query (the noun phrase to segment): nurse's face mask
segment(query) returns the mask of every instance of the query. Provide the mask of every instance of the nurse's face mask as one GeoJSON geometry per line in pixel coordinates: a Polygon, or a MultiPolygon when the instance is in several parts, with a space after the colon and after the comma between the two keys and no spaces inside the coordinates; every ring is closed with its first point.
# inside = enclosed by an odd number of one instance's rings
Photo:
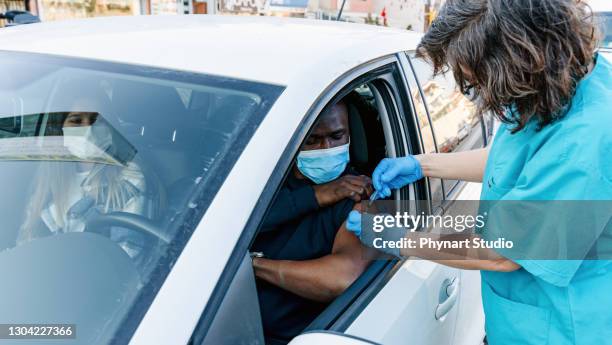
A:
{"type": "Polygon", "coordinates": [[[317,184],[321,184],[329,182],[338,178],[346,168],[349,161],[349,143],[343,145],[331,148],[325,149],[302,151],[298,154],[297,161],[297,167],[302,174],[317,184]]]}

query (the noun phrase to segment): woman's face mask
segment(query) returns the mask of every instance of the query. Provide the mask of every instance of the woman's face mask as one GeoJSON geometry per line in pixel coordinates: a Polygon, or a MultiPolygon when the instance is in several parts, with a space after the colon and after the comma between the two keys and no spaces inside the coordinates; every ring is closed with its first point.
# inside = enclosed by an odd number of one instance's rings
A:
{"type": "Polygon", "coordinates": [[[64,146],[75,156],[81,159],[85,160],[100,156],[101,152],[105,152],[112,144],[112,134],[106,125],[97,122],[93,124],[95,125],[63,127],[64,139],[64,146]]]}
{"type": "Polygon", "coordinates": [[[317,184],[321,184],[329,182],[339,177],[346,168],[349,161],[349,147],[350,143],[327,149],[300,151],[297,157],[297,167],[302,174],[317,184]]]}

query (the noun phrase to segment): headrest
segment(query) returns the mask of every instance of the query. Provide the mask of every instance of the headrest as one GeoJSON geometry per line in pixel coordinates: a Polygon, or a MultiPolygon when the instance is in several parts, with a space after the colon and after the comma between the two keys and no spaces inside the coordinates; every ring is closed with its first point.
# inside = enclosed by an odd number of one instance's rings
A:
{"type": "Polygon", "coordinates": [[[368,163],[368,145],[366,132],[361,115],[357,107],[350,102],[347,102],[347,106],[349,115],[349,124],[351,141],[350,150],[351,164],[357,167],[365,165],[368,163]]]}

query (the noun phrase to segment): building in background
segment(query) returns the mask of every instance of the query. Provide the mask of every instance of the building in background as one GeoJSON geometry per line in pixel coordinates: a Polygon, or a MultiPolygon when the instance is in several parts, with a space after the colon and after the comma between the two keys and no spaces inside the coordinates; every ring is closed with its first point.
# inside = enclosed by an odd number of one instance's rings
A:
{"type": "MultiPolygon", "coordinates": [[[[0,12],[13,9],[22,10],[29,10],[40,17],[42,21],[47,21],[104,16],[152,14],[216,14],[241,15],[257,15],[301,17],[335,21],[343,0],[0,0],[0,12]]],[[[426,30],[445,0],[346,0],[341,20],[352,22],[386,26],[417,31],[426,30]]]]}
{"type": "Polygon", "coordinates": [[[265,0],[220,0],[218,7],[219,13],[226,14],[249,15],[259,15],[263,10],[265,4],[264,3],[265,0]]]}
{"type": "Polygon", "coordinates": [[[179,14],[179,4],[177,0],[145,0],[142,5],[145,7],[141,11],[141,13],[146,14],[151,14],[155,15],[164,14],[179,14]]]}
{"type": "Polygon", "coordinates": [[[139,0],[37,0],[37,13],[43,21],[48,21],[105,16],[132,15],[136,15],[141,13],[141,8],[139,0]]]}
{"type": "MultiPolygon", "coordinates": [[[[346,21],[362,23],[375,24],[378,17],[380,17],[378,14],[383,8],[378,8],[376,2],[380,0],[346,0],[343,10],[342,16],[342,20],[346,21]]],[[[309,17],[317,19],[330,20],[336,20],[339,9],[342,5],[342,0],[316,0],[316,2],[309,6],[309,17]]],[[[382,23],[382,19],[379,19],[380,23],[382,23]]]]}
{"type": "Polygon", "coordinates": [[[425,4],[425,10],[424,23],[423,30],[426,31],[427,29],[431,24],[431,23],[435,18],[440,8],[445,1],[446,0],[427,0],[425,4]]]}
{"type": "Polygon", "coordinates": [[[302,17],[306,17],[308,10],[309,2],[318,2],[318,0],[265,0],[263,10],[261,13],[262,15],[275,16],[302,17]]]}
{"type": "MultiPolygon", "coordinates": [[[[346,21],[386,26],[422,32],[427,29],[445,0],[346,0],[342,16],[342,20],[346,21]]],[[[320,19],[335,20],[343,0],[311,0],[308,7],[310,13],[309,17],[320,19]]]]}
{"type": "Polygon", "coordinates": [[[393,27],[410,30],[419,31],[423,31],[425,27],[425,1],[421,0],[385,0],[383,1],[385,9],[387,25],[393,27]]]}

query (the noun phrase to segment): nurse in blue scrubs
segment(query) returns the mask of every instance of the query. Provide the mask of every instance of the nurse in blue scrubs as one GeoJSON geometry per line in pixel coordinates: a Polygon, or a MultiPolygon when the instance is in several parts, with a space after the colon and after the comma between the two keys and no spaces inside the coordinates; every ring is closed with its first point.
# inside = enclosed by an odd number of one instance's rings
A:
{"type": "MultiPolygon", "coordinates": [[[[418,46],[417,55],[432,63],[436,74],[450,67],[458,85],[471,96],[481,113],[496,116],[502,123],[490,148],[456,153],[429,154],[382,160],[373,174],[373,185],[383,198],[389,196],[391,191],[426,177],[483,182],[481,199],[514,201],[571,200],[580,205],[612,200],[612,56],[596,50],[598,33],[585,4],[572,0],[448,0],[418,46]]],[[[486,319],[486,333],[489,344],[612,344],[612,261],[600,256],[600,260],[586,260],[593,250],[589,245],[605,236],[612,226],[609,212],[604,209],[603,222],[591,222],[584,226],[562,226],[581,216],[569,210],[548,215],[547,220],[561,220],[556,227],[543,225],[531,232],[543,241],[569,238],[574,250],[566,261],[544,257],[506,255],[509,251],[497,251],[498,257],[485,260],[444,260],[439,263],[459,268],[482,270],[482,296],[486,319]]],[[[357,234],[365,245],[372,246],[373,235],[395,241],[394,232],[374,233],[361,225],[362,215],[354,210],[347,221],[347,228],[357,234]]],[[[387,253],[403,257],[419,255],[407,249],[385,249],[387,253]]]]}

